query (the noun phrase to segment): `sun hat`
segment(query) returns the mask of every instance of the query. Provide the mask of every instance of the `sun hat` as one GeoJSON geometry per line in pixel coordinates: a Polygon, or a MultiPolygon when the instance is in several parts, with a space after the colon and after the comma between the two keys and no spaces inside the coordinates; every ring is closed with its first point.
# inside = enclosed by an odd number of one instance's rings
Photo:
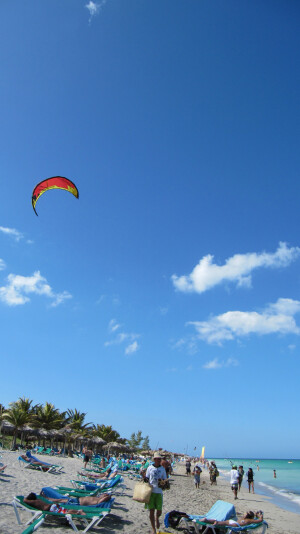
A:
{"type": "Polygon", "coordinates": [[[160,454],[159,453],[155,453],[153,457],[153,459],[157,459],[155,458],[160,459],[162,458],[160,454]]]}

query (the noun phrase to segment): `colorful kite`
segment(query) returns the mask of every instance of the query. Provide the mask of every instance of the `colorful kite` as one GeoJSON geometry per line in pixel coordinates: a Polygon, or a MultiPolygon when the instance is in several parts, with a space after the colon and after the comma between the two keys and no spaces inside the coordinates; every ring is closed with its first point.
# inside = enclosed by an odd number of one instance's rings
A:
{"type": "Polygon", "coordinates": [[[32,205],[36,215],[38,215],[35,208],[37,201],[42,194],[47,191],[51,189],[60,189],[68,191],[73,194],[77,198],[79,198],[79,193],[77,188],[74,183],[70,180],[64,177],[59,176],[55,176],[44,180],[37,184],[34,189],[32,195],[32,205]]]}

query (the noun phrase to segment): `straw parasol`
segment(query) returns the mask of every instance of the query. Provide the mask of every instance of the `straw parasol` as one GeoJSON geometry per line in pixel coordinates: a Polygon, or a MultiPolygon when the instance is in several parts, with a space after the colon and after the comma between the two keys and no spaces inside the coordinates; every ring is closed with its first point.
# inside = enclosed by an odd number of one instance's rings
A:
{"type": "Polygon", "coordinates": [[[111,451],[119,451],[123,449],[121,448],[125,446],[124,445],[117,442],[111,442],[103,446],[103,450],[104,449],[108,451],[109,454],[110,452],[111,451]]]}
{"type": "Polygon", "coordinates": [[[106,441],[100,437],[98,436],[94,436],[96,437],[92,437],[89,441],[90,441],[95,444],[99,446],[104,446],[106,443],[106,441]]]}
{"type": "Polygon", "coordinates": [[[12,424],[5,420],[3,420],[1,424],[1,432],[6,433],[10,435],[12,435],[15,429],[15,425],[12,424]]]}

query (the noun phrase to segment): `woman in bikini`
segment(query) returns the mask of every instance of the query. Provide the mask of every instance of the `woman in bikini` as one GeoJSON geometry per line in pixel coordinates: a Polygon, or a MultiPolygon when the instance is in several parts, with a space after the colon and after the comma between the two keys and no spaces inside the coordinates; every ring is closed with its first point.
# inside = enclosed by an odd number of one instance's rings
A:
{"type": "Polygon", "coordinates": [[[248,511],[244,516],[239,522],[236,521],[231,519],[224,521],[219,521],[211,519],[204,518],[202,521],[206,523],[212,524],[215,526],[226,526],[243,527],[248,525],[253,524],[261,523],[263,520],[263,513],[262,511],[256,512],[256,514],[255,515],[253,511],[248,511]]]}

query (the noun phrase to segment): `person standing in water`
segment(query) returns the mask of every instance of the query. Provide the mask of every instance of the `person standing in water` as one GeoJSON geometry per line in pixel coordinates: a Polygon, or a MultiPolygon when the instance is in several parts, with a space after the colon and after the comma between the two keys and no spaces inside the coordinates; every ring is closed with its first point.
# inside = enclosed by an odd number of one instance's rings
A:
{"type": "Polygon", "coordinates": [[[249,468],[248,471],[247,476],[249,491],[250,494],[250,490],[252,487],[252,493],[254,493],[254,476],[252,468],[249,468]]]}
{"type": "Polygon", "coordinates": [[[238,469],[239,475],[239,480],[238,484],[239,490],[240,491],[243,479],[244,474],[244,470],[242,465],[240,465],[238,469]]]}

